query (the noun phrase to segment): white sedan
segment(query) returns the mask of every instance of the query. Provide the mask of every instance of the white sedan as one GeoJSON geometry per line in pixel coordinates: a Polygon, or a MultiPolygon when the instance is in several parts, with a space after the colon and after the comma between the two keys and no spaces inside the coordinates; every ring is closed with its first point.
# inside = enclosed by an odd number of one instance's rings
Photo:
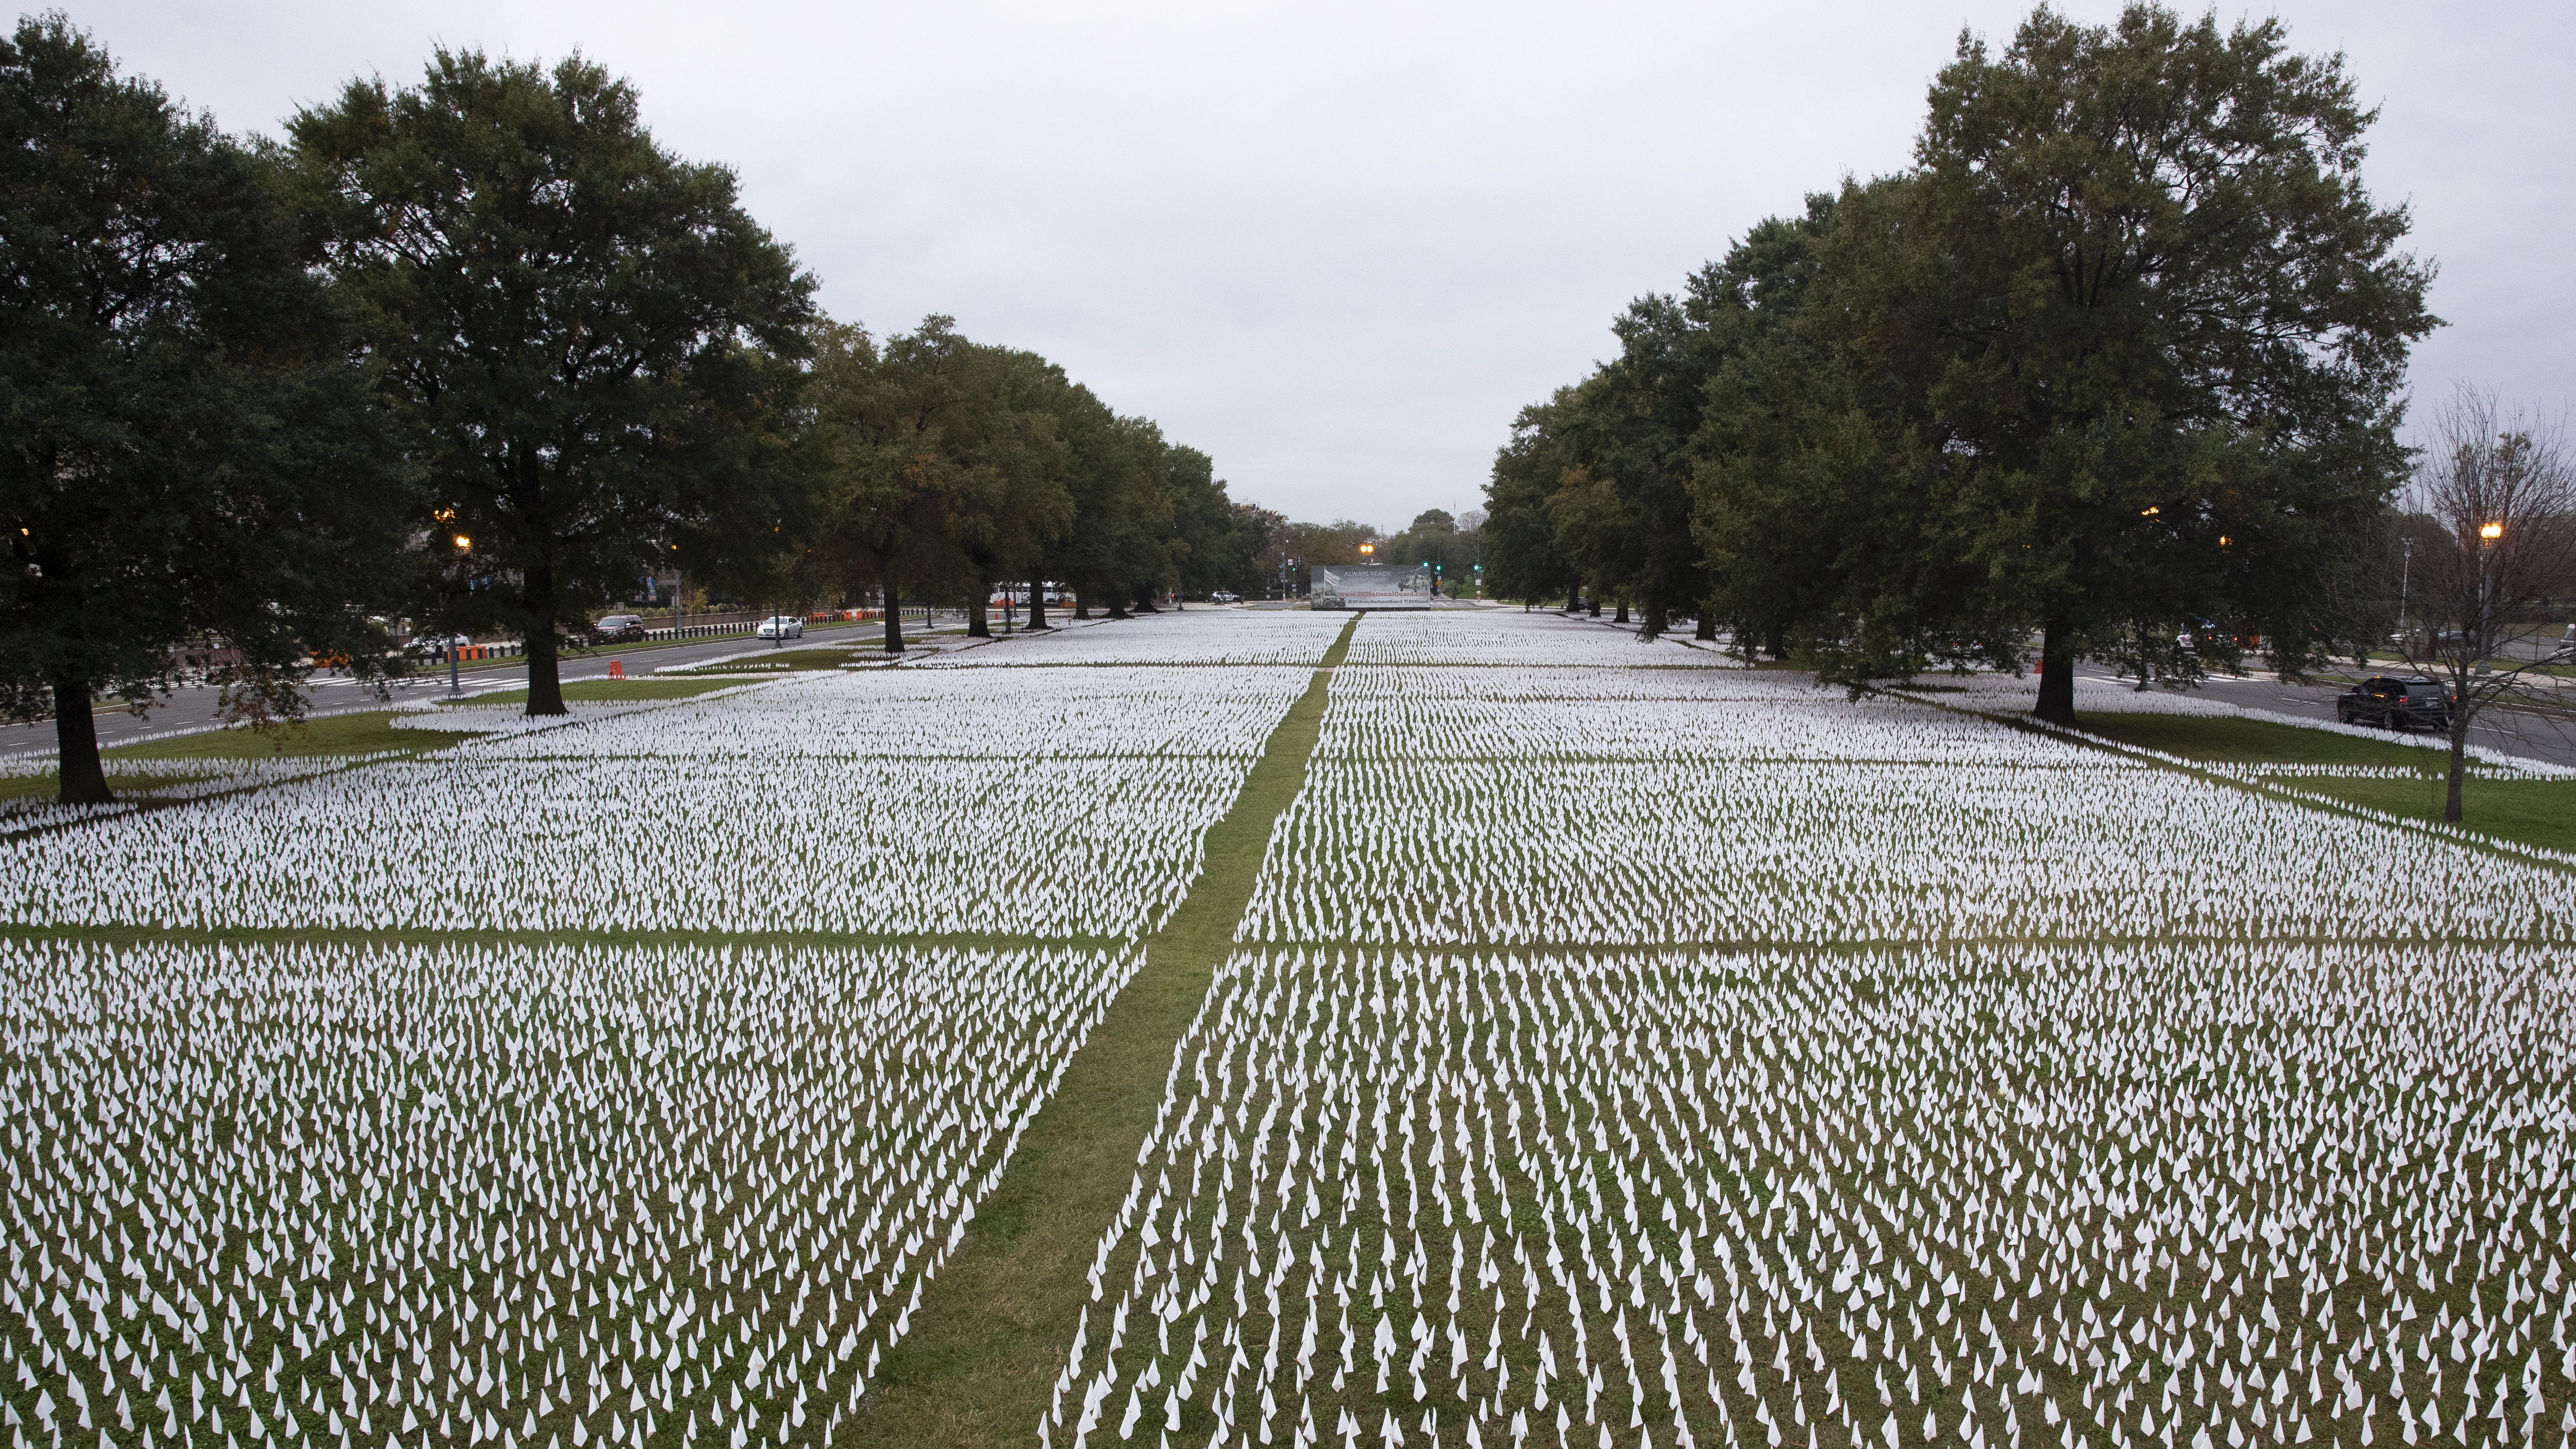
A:
{"type": "Polygon", "coordinates": [[[802,618],[781,615],[769,617],[760,622],[755,631],[755,638],[770,640],[801,638],[804,626],[802,618]]]}

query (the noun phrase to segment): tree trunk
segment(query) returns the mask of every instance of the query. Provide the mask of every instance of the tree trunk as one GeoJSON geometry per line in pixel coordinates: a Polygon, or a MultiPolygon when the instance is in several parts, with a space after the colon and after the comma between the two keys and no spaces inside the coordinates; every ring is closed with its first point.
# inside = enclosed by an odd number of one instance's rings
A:
{"type": "Polygon", "coordinates": [[[1648,603],[1642,611],[1641,631],[1647,638],[1659,637],[1668,630],[1670,622],[1668,611],[1659,603],[1648,603]]]}
{"type": "Polygon", "coordinates": [[[1596,595],[1589,600],[1588,616],[1596,619],[1600,617],[1601,611],[1600,602],[1596,595]]]}
{"type": "Polygon", "coordinates": [[[2067,628],[2060,622],[2051,622],[2044,627],[2038,701],[2033,715],[2042,720],[2071,727],[2074,723],[2073,696],[2072,644],[2067,628]]]}
{"type": "Polygon", "coordinates": [[[1109,602],[1106,617],[1111,620],[1124,620],[1132,617],[1127,607],[1123,595],[1113,592],[1108,595],[1109,602]]]}
{"type": "Polygon", "coordinates": [[[1704,607],[1696,620],[1693,638],[1703,642],[1713,642],[1717,636],[1716,620],[1714,612],[1704,607]]]}
{"type": "Polygon", "coordinates": [[[2150,638],[2148,626],[2142,621],[2137,627],[2138,661],[2138,679],[2134,692],[2145,692],[2148,688],[2150,652],[2150,638]]]}
{"type": "Polygon", "coordinates": [[[992,638],[988,616],[989,584],[979,584],[970,600],[967,613],[967,636],[971,638],[992,638]]]}
{"type": "Polygon", "coordinates": [[[1077,621],[1086,621],[1090,619],[1090,590],[1078,587],[1073,617],[1077,621]]]}
{"type": "Polygon", "coordinates": [[[1624,625],[1631,622],[1629,605],[1624,598],[1617,604],[1613,623],[1624,625]]]}
{"type": "Polygon", "coordinates": [[[555,593],[550,564],[537,564],[526,570],[522,599],[530,619],[524,635],[528,660],[528,698],[524,714],[529,717],[562,716],[569,713],[563,698],[559,671],[558,640],[553,626],[555,593]]]}
{"type": "Polygon", "coordinates": [[[902,628],[899,592],[890,579],[884,586],[884,651],[890,655],[899,655],[906,651],[902,628]]]}
{"type": "Polygon", "coordinates": [[[1150,588],[1140,588],[1137,592],[1132,611],[1138,614],[1161,612],[1154,600],[1154,591],[1150,588]]]}
{"type": "Polygon", "coordinates": [[[1579,585],[1569,585],[1568,601],[1564,611],[1569,615],[1579,612],[1581,601],[1580,596],[1579,585]]]}
{"type": "Polygon", "coordinates": [[[65,804],[102,804],[114,800],[104,777],[97,741],[90,684],[85,677],[68,673],[55,676],[52,685],[58,744],[58,800],[65,804]]]}
{"type": "Polygon", "coordinates": [[[1027,605],[1028,622],[1025,627],[1032,631],[1050,629],[1046,619],[1042,580],[1033,577],[1029,582],[1030,598],[1027,605]]]}
{"type": "Polygon", "coordinates": [[[2449,722],[2449,744],[2444,821],[2457,824],[2463,820],[2463,787],[2465,775],[2465,746],[2470,721],[2468,712],[2460,706],[2455,694],[2449,722]]]}

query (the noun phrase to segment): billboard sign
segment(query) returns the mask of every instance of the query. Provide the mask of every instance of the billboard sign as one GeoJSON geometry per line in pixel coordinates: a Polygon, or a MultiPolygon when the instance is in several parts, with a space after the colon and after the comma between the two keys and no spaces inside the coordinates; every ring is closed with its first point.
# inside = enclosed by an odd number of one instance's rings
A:
{"type": "Polygon", "coordinates": [[[1435,577],[1431,569],[1420,566],[1401,567],[1376,564],[1316,566],[1312,569],[1311,606],[1316,609],[1423,609],[1448,605],[1434,593],[1435,577]]]}

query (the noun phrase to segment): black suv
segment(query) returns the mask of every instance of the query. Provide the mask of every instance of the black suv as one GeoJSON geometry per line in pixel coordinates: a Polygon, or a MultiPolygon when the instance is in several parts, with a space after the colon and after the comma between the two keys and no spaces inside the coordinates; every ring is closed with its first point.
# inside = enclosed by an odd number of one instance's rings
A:
{"type": "Polygon", "coordinates": [[[2450,702],[2442,684],[2424,676],[2373,676],[2337,698],[2337,716],[2345,724],[2369,724],[2402,731],[2419,725],[2431,729],[2447,728],[2450,718],[2450,702]]]}

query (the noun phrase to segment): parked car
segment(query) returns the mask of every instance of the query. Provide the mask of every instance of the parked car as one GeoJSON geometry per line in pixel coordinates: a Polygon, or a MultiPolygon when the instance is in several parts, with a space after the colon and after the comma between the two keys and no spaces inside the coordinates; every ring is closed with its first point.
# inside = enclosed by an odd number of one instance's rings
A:
{"type": "Polygon", "coordinates": [[[595,622],[592,637],[594,643],[603,645],[642,642],[647,636],[642,616],[629,614],[612,614],[600,618],[595,622]]]}
{"type": "Polygon", "coordinates": [[[2337,716],[2345,724],[2365,724],[2403,731],[2418,726],[2433,729],[2448,728],[2452,705],[2442,683],[2424,676],[2372,676],[2337,698],[2337,716]]]}
{"type": "Polygon", "coordinates": [[[449,647],[471,646],[475,641],[470,635],[460,633],[452,635],[432,634],[416,635],[407,646],[409,652],[415,657],[443,660],[449,647]]]}
{"type": "Polygon", "coordinates": [[[778,615],[762,620],[756,628],[754,637],[766,640],[779,640],[801,638],[805,622],[797,616],[778,615]]]}

